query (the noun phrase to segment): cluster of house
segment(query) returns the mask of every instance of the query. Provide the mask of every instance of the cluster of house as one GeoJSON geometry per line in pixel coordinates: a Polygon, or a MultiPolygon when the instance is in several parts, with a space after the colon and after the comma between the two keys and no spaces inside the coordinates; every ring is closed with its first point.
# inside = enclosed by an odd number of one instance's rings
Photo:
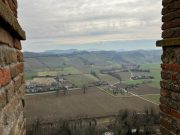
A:
{"type": "Polygon", "coordinates": [[[132,76],[131,79],[133,80],[146,79],[154,79],[154,77],[149,75],[148,76],[144,75],[140,75],[136,76],[132,76]]]}
{"type": "Polygon", "coordinates": [[[120,94],[124,95],[128,93],[130,91],[128,90],[135,89],[140,85],[136,84],[129,84],[129,85],[121,83],[117,83],[117,84],[110,86],[109,90],[115,95],[120,94]]]}
{"type": "Polygon", "coordinates": [[[88,84],[88,87],[100,86],[109,85],[107,81],[103,81],[102,80],[98,81],[92,82],[88,84]]]}
{"type": "Polygon", "coordinates": [[[43,77],[45,78],[41,77],[40,78],[36,77],[38,78],[33,78],[33,80],[27,81],[26,82],[26,93],[37,93],[41,92],[56,91],[66,89],[72,88],[73,86],[73,84],[65,79],[64,78],[56,77],[43,77]]]}

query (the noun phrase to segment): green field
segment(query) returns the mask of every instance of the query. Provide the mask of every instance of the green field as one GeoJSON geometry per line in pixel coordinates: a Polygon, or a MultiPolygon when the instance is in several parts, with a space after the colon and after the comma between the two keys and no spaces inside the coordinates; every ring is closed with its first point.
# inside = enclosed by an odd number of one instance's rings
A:
{"type": "Polygon", "coordinates": [[[59,69],[60,70],[57,69],[50,71],[38,72],[38,76],[48,76],[46,75],[52,76],[61,75],[76,74],[81,74],[81,72],[77,69],[73,67],[67,67],[63,68],[61,70],[59,69]]]}
{"type": "Polygon", "coordinates": [[[160,69],[160,64],[158,63],[156,64],[144,64],[140,67],[142,68],[147,69],[160,69]]]}
{"type": "Polygon", "coordinates": [[[118,79],[111,76],[112,75],[104,74],[98,74],[98,75],[102,81],[106,81],[110,84],[113,84],[119,82],[119,80],[118,79]]]}
{"type": "Polygon", "coordinates": [[[140,67],[147,69],[150,69],[150,76],[151,74],[154,78],[155,77],[152,81],[153,82],[148,84],[148,85],[153,87],[160,88],[160,82],[161,78],[160,71],[161,71],[160,64],[145,64],[140,67]]]}
{"type": "Polygon", "coordinates": [[[125,80],[127,81],[122,81],[123,83],[128,84],[139,84],[143,83],[144,80],[125,80]]]}
{"type": "Polygon", "coordinates": [[[90,74],[82,74],[80,75],[71,75],[65,76],[65,78],[77,86],[80,87],[85,84],[86,85],[89,83],[96,81],[97,81],[99,80],[90,74]]]}
{"type": "Polygon", "coordinates": [[[159,98],[160,100],[160,95],[146,95],[142,96],[142,97],[151,101],[158,104],[160,103],[159,98]]]}
{"type": "Polygon", "coordinates": [[[124,81],[129,80],[131,76],[129,72],[123,72],[119,73],[122,79],[122,81],[124,81]]]}
{"type": "Polygon", "coordinates": [[[33,71],[26,71],[25,74],[25,78],[26,80],[30,80],[34,77],[32,76],[37,76],[39,74],[37,72],[33,71]]]}

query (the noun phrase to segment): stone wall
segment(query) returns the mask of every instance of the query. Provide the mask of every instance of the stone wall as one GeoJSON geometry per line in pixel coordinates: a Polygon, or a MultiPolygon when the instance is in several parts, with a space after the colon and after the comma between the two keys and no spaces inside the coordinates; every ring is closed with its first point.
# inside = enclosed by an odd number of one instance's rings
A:
{"type": "Polygon", "coordinates": [[[160,103],[161,117],[160,116],[161,131],[162,135],[180,135],[180,0],[163,0],[162,3],[163,7],[162,12],[162,23],[163,21],[162,30],[162,36],[163,40],[157,41],[157,46],[159,46],[163,48],[162,60],[161,69],[162,67],[161,75],[162,81],[160,82],[161,88],[161,96],[160,100],[161,104],[160,103]]]}
{"type": "Polygon", "coordinates": [[[25,38],[25,33],[20,26],[17,20],[17,1],[15,0],[0,0],[0,135],[24,135],[25,133],[25,121],[23,113],[24,103],[24,93],[25,89],[24,84],[24,80],[23,71],[24,67],[23,58],[23,54],[21,51],[21,45],[20,40],[24,40],[25,38]]]}

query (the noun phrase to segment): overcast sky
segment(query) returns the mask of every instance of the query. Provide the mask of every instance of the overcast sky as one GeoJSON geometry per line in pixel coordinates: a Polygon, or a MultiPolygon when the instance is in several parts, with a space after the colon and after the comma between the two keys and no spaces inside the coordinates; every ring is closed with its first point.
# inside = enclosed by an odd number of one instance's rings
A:
{"type": "Polygon", "coordinates": [[[23,51],[42,51],[52,49],[68,49],[72,48],[85,49],[103,49],[107,50],[120,49],[154,49],[155,47],[155,40],[160,39],[161,13],[161,1],[157,0],[19,0],[19,21],[23,28],[26,32],[27,37],[27,41],[23,42],[23,51]],[[142,46],[144,43],[144,47],[142,46]]]}

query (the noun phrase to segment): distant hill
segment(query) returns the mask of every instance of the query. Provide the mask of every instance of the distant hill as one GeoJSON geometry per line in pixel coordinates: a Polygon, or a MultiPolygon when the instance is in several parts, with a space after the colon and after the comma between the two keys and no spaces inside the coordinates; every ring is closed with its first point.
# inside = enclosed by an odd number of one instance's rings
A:
{"type": "Polygon", "coordinates": [[[29,71],[38,70],[43,70],[51,68],[57,68],[65,66],[69,66],[80,67],[86,65],[107,66],[111,65],[124,64],[130,63],[135,64],[157,63],[160,63],[160,60],[162,52],[161,50],[150,50],[146,51],[146,50],[126,51],[120,51],[122,52],[114,51],[90,51],[92,52],[85,51],[81,51],[73,49],[69,50],[52,50],[40,53],[26,52],[24,53],[25,59],[25,69],[29,71]]]}

